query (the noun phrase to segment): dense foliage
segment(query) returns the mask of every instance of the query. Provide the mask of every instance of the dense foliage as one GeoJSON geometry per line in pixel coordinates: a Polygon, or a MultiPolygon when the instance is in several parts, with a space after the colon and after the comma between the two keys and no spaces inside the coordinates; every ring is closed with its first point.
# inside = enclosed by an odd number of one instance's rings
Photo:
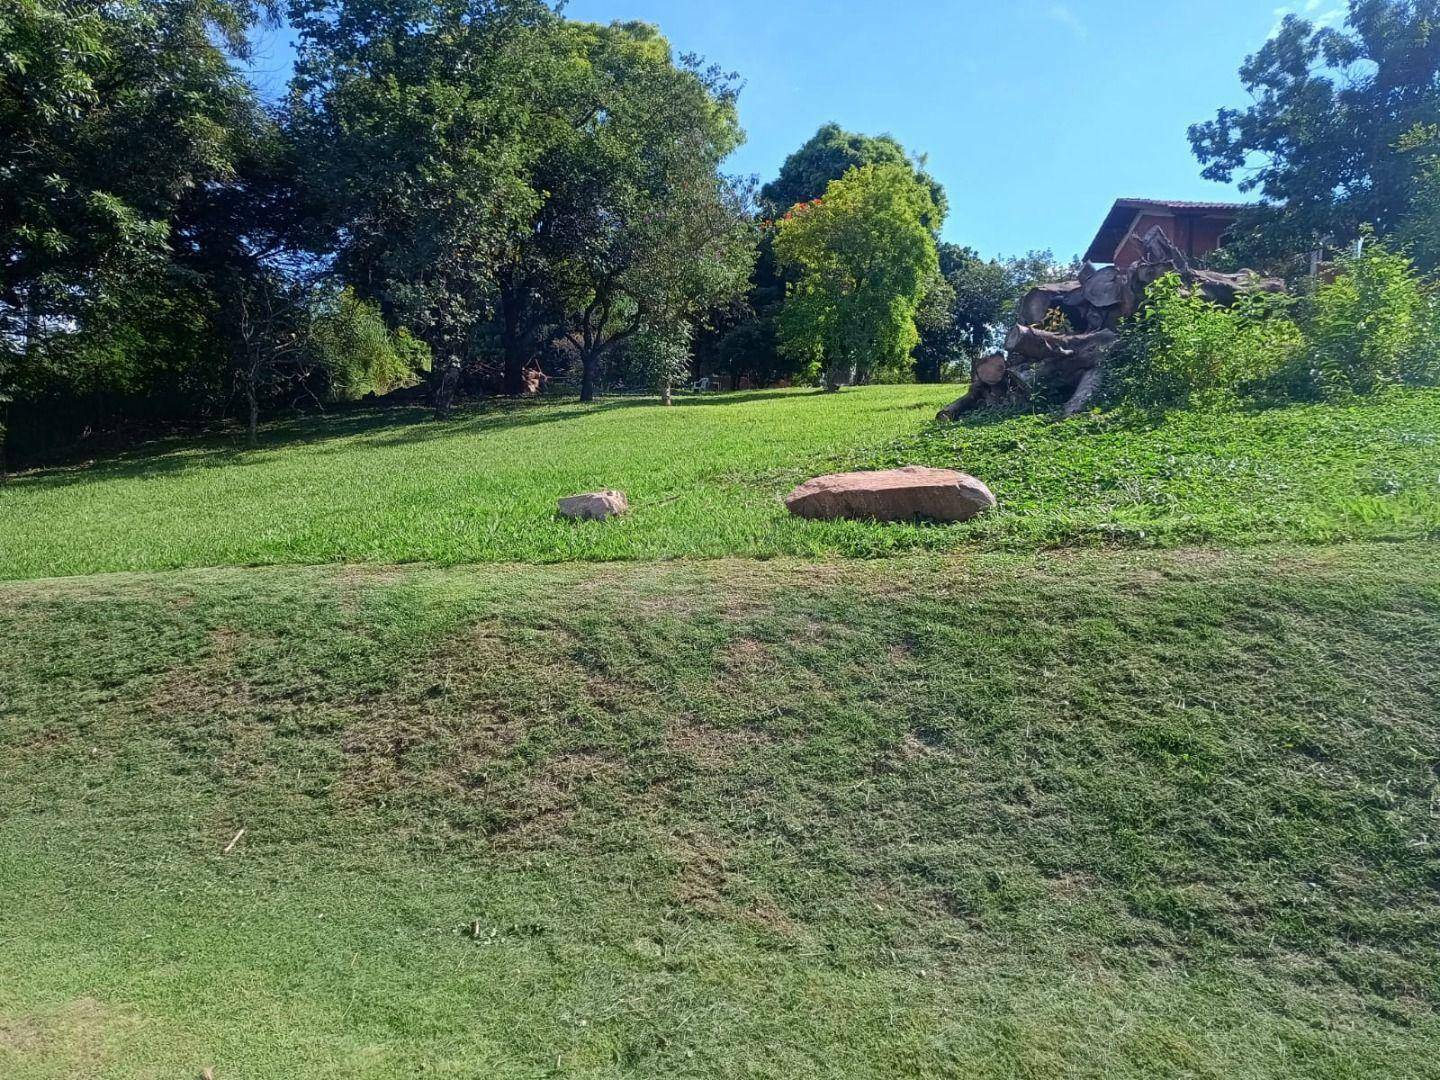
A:
{"type": "Polygon", "coordinates": [[[1125,324],[1112,378],[1111,396],[1145,407],[1186,405],[1206,396],[1244,394],[1263,399],[1335,400],[1370,395],[1397,384],[1432,385],[1440,380],[1440,299],[1435,285],[1422,277],[1408,258],[1372,241],[1361,254],[1341,260],[1333,275],[1298,298],[1260,294],[1241,297],[1233,308],[1222,308],[1184,286],[1177,274],[1162,278],[1148,289],[1145,307],[1125,324]]]}
{"type": "Polygon", "coordinates": [[[1178,274],[1170,274],[1153,283],[1147,291],[1145,307],[1124,327],[1121,346],[1113,362],[1114,395],[1145,406],[1171,407],[1192,404],[1197,397],[1229,391],[1272,376],[1292,361],[1302,346],[1300,330],[1288,316],[1289,298],[1260,294],[1242,297],[1233,308],[1223,308],[1184,286],[1178,274]]]}
{"type": "Polygon", "coordinates": [[[937,232],[949,209],[945,189],[925,169],[924,158],[913,158],[892,135],[869,136],[845,130],[835,123],[826,123],[815,134],[785,160],[776,179],[765,185],[760,192],[762,202],[770,214],[778,217],[794,206],[822,197],[832,182],[843,177],[852,169],[872,165],[906,166],[912,169],[916,182],[927,189],[935,210],[926,223],[937,232]]]}
{"type": "MultiPolygon", "coordinates": [[[[675,52],[656,26],[573,21],[551,0],[8,0],[0,6],[0,438],[30,458],[94,432],[137,434],[173,424],[240,416],[253,434],[266,411],[314,409],[405,386],[426,374],[438,416],[464,393],[532,393],[552,377],[574,381],[587,402],[608,386],[668,390],[695,377],[711,386],[954,378],[999,337],[1029,285],[1075,275],[1044,251],[999,261],[939,239],[949,200],[924,159],[892,138],[823,124],[764,186],[726,176],[723,165],[741,141],[737,77],[675,52]],[[294,31],[298,60],[286,95],[267,105],[242,72],[256,26],[283,17],[294,31]]],[[[1305,270],[1295,310],[1214,312],[1169,282],[1125,336],[1123,392],[1156,405],[1263,383],[1271,393],[1325,399],[1434,376],[1436,304],[1420,278],[1440,265],[1440,0],[1351,0],[1343,30],[1291,16],[1241,70],[1254,100],[1190,131],[1206,174],[1264,194],[1214,260],[1305,270]],[[1334,256],[1373,234],[1383,245],[1336,267],[1334,256]]]]}
{"type": "Polygon", "coordinates": [[[1291,390],[1301,396],[1326,400],[1373,393],[1398,382],[1431,383],[1439,376],[1440,298],[1434,286],[1422,280],[1409,259],[1374,242],[1360,255],[1342,260],[1340,272],[1330,281],[1321,283],[1303,304],[1307,343],[1301,362],[1291,374],[1291,390]]]}
{"type": "Polygon", "coordinates": [[[247,0],[199,0],[187,3],[122,0],[104,5],[41,0],[14,0],[0,8],[0,258],[0,394],[40,403],[58,396],[161,396],[193,408],[218,390],[212,358],[225,326],[215,295],[223,278],[250,272],[268,241],[270,175],[278,150],[252,90],[230,61],[246,54],[246,35],[258,12],[247,0]]]}
{"type": "Polygon", "coordinates": [[[741,140],[734,78],[673,52],[655,28],[636,22],[605,27],[567,20],[541,0],[292,0],[286,11],[299,43],[291,91],[274,110],[263,105],[238,66],[261,9],[245,0],[127,0],[102,6],[61,0],[14,0],[0,11],[0,409],[12,399],[22,450],[30,453],[92,429],[241,413],[252,426],[267,407],[323,404],[405,384],[434,357],[434,398],[442,414],[464,383],[517,393],[548,373],[581,372],[590,397],[606,363],[622,364],[626,345],[653,356],[655,341],[687,341],[742,292],[756,256],[748,189],[721,174],[720,164],[741,140]]]}
{"type": "MultiPolygon", "coordinates": [[[[1261,192],[1267,202],[1244,217],[1227,242],[1235,262],[1281,267],[1319,247],[1348,246],[1368,224],[1384,235],[1417,227],[1416,218],[1435,223],[1436,198],[1435,143],[1440,116],[1440,10],[1438,0],[1349,0],[1347,27],[1336,30],[1291,13],[1276,34],[1240,68],[1241,80],[1254,101],[1244,109],[1222,108],[1214,120],[1192,126],[1189,137],[1209,179],[1238,182],[1241,190],[1261,192]]],[[[1431,231],[1416,248],[1432,261],[1436,253],[1431,231]]]]}
{"type": "Polygon", "coordinates": [[[795,208],[779,223],[775,246],[781,265],[793,268],[799,276],[780,314],[782,348],[823,372],[827,388],[868,379],[878,372],[902,368],[920,340],[914,318],[927,289],[940,272],[935,244],[928,225],[936,211],[929,193],[904,165],[866,165],[831,183],[823,197],[795,208]]]}

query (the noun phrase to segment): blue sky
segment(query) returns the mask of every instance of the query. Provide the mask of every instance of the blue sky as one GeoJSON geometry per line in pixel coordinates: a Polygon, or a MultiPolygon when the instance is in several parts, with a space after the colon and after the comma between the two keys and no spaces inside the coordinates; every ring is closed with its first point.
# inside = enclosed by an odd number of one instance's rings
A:
{"type": "MultiPolygon", "coordinates": [[[[1236,72],[1243,58],[1261,45],[1288,10],[1334,24],[1343,18],[1343,0],[1206,0],[1205,4],[1180,0],[570,0],[569,17],[599,21],[639,19],[658,24],[680,52],[695,51],[744,77],[741,113],[750,140],[728,164],[731,171],[771,179],[786,156],[827,120],[866,133],[890,132],[909,149],[927,154],[930,169],[947,187],[951,209],[945,236],[992,256],[1048,247],[1063,258],[1084,250],[1115,197],[1226,199],[1238,197],[1233,189],[1205,181],[1185,139],[1188,124],[1211,117],[1218,106],[1245,104],[1236,72]]],[[[290,52],[283,32],[262,36],[256,81],[271,92],[284,84],[290,52]]]]}

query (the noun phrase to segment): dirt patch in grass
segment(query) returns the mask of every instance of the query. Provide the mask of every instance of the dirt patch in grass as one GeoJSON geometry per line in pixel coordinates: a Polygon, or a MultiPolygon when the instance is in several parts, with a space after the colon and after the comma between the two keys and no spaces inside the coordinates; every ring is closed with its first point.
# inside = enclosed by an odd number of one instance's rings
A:
{"type": "Polygon", "coordinates": [[[205,653],[198,661],[172,667],[162,678],[147,701],[148,709],[159,714],[216,712],[242,708],[250,701],[250,687],[236,675],[237,663],[245,644],[243,633],[222,625],[211,631],[205,653]]]}
{"type": "Polygon", "coordinates": [[[777,745],[779,740],[776,736],[747,727],[718,727],[689,718],[672,722],[666,726],[664,745],[667,751],[684,756],[703,772],[714,772],[735,767],[756,752],[777,745]]]}
{"type": "Polygon", "coordinates": [[[718,915],[727,908],[727,893],[730,877],[731,848],[718,837],[696,829],[674,836],[666,848],[676,867],[673,895],[677,904],[710,915],[718,915]]]}
{"type": "Polygon", "coordinates": [[[106,1041],[119,1031],[136,1026],[133,1018],[90,997],[79,997],[53,1010],[16,1017],[0,1017],[0,1066],[8,1056],[68,1062],[72,1070],[67,1074],[77,1077],[97,1075],[106,1054],[106,1041]]]}
{"type": "Polygon", "coordinates": [[[598,788],[616,790],[624,773],[624,763],[611,756],[593,752],[574,751],[560,753],[548,759],[530,774],[515,797],[507,801],[512,820],[489,838],[497,850],[532,849],[542,847],[572,823],[587,798],[598,788]]]}

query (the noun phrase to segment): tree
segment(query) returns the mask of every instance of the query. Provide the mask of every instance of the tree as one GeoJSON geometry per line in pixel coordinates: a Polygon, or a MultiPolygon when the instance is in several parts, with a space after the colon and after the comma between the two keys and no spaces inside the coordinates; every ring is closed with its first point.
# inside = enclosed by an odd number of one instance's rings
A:
{"type": "MultiPolygon", "coordinates": [[[[923,156],[912,156],[890,135],[874,137],[846,131],[835,123],[825,124],[786,160],[778,176],[760,190],[760,206],[767,219],[777,219],[794,206],[823,196],[830,182],[841,179],[850,169],[871,164],[905,165],[913,169],[916,181],[929,190],[936,209],[930,224],[937,236],[948,205],[944,188],[925,171],[923,156]]],[[[779,317],[789,283],[773,253],[773,230],[763,231],[747,297],[748,310],[725,327],[713,350],[737,384],[743,375],[751,375],[759,385],[799,374],[805,364],[779,350],[779,317]]],[[[945,320],[946,298],[938,294],[927,301],[920,317],[926,325],[945,320]]]]}
{"type": "Polygon", "coordinates": [[[796,205],[809,202],[824,195],[830,183],[845,176],[850,170],[868,165],[893,165],[911,167],[916,182],[928,190],[933,208],[927,215],[926,224],[937,233],[947,213],[948,203],[943,186],[926,172],[924,157],[912,158],[895,138],[887,134],[873,137],[847,131],[834,123],[827,123],[817,130],[816,134],[785,160],[777,178],[761,188],[761,201],[772,217],[778,217],[796,205]]]}
{"type": "Polygon", "coordinates": [[[1016,278],[1027,271],[995,260],[983,260],[973,249],[942,242],[939,246],[939,264],[943,287],[934,288],[922,305],[922,317],[916,319],[922,340],[916,352],[917,378],[921,381],[941,381],[954,363],[974,358],[993,338],[997,329],[1010,320],[1023,283],[1016,278]]]}
{"type": "Polygon", "coordinates": [[[644,23],[600,27],[578,24],[573,32],[585,39],[586,69],[596,77],[595,115],[554,196],[543,252],[565,313],[567,334],[581,363],[581,401],[594,400],[601,366],[611,350],[639,335],[668,346],[689,336],[689,327],[708,310],[742,293],[755,253],[743,190],[719,173],[720,164],[741,140],[732,79],[689,58],[674,64],[666,41],[644,23]]]}
{"type": "Polygon", "coordinates": [[[928,224],[936,212],[931,196],[906,165],[866,165],[831,183],[822,199],[794,208],[779,224],[774,248],[782,266],[793,267],[800,277],[788,294],[779,319],[783,348],[823,369],[827,389],[836,390],[843,383],[866,379],[882,368],[902,369],[919,340],[914,318],[927,286],[939,273],[936,245],[928,224]]]}
{"type": "Polygon", "coordinates": [[[196,297],[195,304],[173,303],[177,291],[207,290],[189,259],[201,253],[207,207],[234,187],[267,123],[252,90],[229,61],[247,55],[246,33],[259,14],[249,0],[193,0],[184,4],[132,0],[79,5],[53,0],[11,0],[0,13],[0,170],[0,395],[20,384],[68,380],[65,363],[81,357],[122,361],[127,353],[112,347],[126,338],[118,326],[148,291],[155,299],[146,307],[172,310],[187,323],[208,316],[211,297],[196,297]],[[95,332],[109,339],[109,348],[78,348],[77,336],[95,332]]]}
{"type": "Polygon", "coordinates": [[[515,263],[514,238],[531,234],[545,199],[531,181],[557,131],[582,126],[594,117],[565,113],[563,90],[569,85],[562,22],[539,0],[291,0],[291,15],[300,39],[287,113],[288,127],[297,144],[307,148],[307,187],[328,204],[338,272],[359,291],[379,303],[389,318],[409,325],[435,354],[437,416],[448,416],[461,369],[496,310],[504,284],[497,271],[515,263]]]}
{"type": "Polygon", "coordinates": [[[1440,124],[1414,129],[1402,142],[1401,148],[1414,162],[1409,204],[1396,229],[1394,239],[1424,272],[1432,273],[1440,269],[1440,124]]]}
{"type": "Polygon", "coordinates": [[[257,446],[260,406],[265,399],[290,388],[320,404],[323,399],[352,400],[372,391],[384,391],[413,382],[418,373],[429,368],[429,352],[405,330],[390,331],[377,308],[350,290],[270,274],[236,281],[234,353],[236,381],[246,404],[246,424],[249,446],[257,446]]]}
{"type": "Polygon", "coordinates": [[[1208,179],[1229,182],[1239,176],[1241,190],[1261,192],[1267,203],[1241,218],[1227,243],[1235,260],[1274,265],[1287,257],[1307,253],[1326,240],[1340,246],[1354,240],[1367,222],[1387,236],[1411,208],[1418,160],[1403,151],[1406,137],[1440,122],[1440,0],[1350,0],[1346,29],[1325,28],[1296,15],[1287,16],[1277,33],[1241,66],[1241,79],[1255,102],[1244,109],[1221,108],[1214,120],[1190,127],[1190,140],[1208,179]]]}

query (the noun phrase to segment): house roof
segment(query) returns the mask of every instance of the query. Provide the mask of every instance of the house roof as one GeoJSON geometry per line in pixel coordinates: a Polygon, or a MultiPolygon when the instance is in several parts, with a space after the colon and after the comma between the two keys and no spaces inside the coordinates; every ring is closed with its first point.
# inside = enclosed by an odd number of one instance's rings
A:
{"type": "Polygon", "coordinates": [[[1147,211],[1169,214],[1196,214],[1234,217],[1252,205],[1247,203],[1170,200],[1135,198],[1122,198],[1115,202],[1084,257],[1087,261],[1104,263],[1112,261],[1117,250],[1124,240],[1137,213],[1147,211]]]}

